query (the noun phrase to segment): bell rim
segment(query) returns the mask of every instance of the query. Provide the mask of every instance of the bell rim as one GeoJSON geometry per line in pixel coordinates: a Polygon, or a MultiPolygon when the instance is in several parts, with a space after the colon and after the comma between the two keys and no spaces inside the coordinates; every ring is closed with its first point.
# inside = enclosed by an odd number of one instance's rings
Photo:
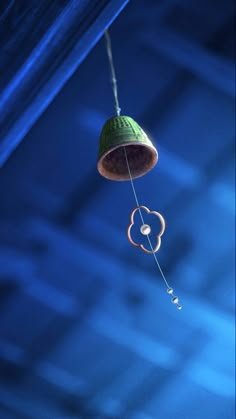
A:
{"type": "Polygon", "coordinates": [[[131,177],[124,178],[120,178],[116,175],[114,175],[114,177],[105,175],[108,172],[102,170],[102,165],[101,163],[104,158],[109,154],[118,148],[130,146],[135,145],[137,145],[141,147],[149,148],[152,152],[154,159],[154,160],[151,166],[144,172],[138,175],[136,175],[132,176],[132,180],[143,176],[149,172],[154,168],[158,161],[158,152],[157,150],[152,143],[150,144],[141,144],[140,141],[131,141],[133,142],[128,142],[121,144],[123,145],[117,144],[119,145],[114,146],[99,156],[97,164],[97,169],[100,175],[106,178],[107,179],[114,181],[129,181],[131,177]]]}

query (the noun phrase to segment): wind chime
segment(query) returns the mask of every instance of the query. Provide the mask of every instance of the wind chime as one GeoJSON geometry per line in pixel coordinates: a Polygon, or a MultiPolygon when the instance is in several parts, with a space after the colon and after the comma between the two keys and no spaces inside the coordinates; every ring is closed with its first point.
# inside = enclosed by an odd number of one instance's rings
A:
{"type": "Polygon", "coordinates": [[[116,181],[130,181],[136,204],[130,215],[130,223],[127,230],[128,241],[134,246],[138,247],[144,252],[148,254],[153,254],[156,264],[163,279],[167,287],[167,292],[171,297],[171,302],[176,305],[180,311],[183,307],[179,302],[179,298],[174,294],[174,290],[168,283],[157,258],[156,253],[160,248],[161,244],[161,238],[165,230],[165,221],[163,217],[159,212],[151,210],[144,205],[140,205],[134,185],[133,179],[143,176],[153,168],[157,162],[158,158],[158,152],[146,134],[138,124],[129,116],[120,115],[121,111],[118,98],[117,83],[112,53],[111,42],[108,30],[105,31],[106,46],[110,67],[112,79],[112,85],[115,103],[116,116],[109,119],[103,127],[100,139],[97,168],[100,174],[105,178],[116,181]],[[145,223],[143,213],[156,216],[159,220],[161,226],[160,230],[156,235],[156,245],[153,246],[150,236],[152,229],[150,225],[145,223]],[[143,243],[139,244],[134,241],[132,237],[132,230],[134,223],[135,212],[139,213],[141,222],[140,231],[143,236],[147,238],[148,249],[143,243]]]}

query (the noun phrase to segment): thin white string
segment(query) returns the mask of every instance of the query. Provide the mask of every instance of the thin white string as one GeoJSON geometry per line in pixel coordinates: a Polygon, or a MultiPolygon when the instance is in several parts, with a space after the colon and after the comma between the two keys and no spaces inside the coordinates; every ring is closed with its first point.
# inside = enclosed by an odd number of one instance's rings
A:
{"type": "MultiPolygon", "coordinates": [[[[117,82],[114,64],[113,59],[111,41],[110,36],[108,30],[105,30],[106,48],[110,66],[112,81],[112,86],[115,104],[115,109],[117,116],[120,116],[121,109],[119,105],[117,82]]],[[[166,279],[159,262],[154,251],[149,235],[147,235],[147,237],[155,262],[164,281],[168,289],[171,289],[170,285],[166,279]]],[[[137,206],[138,207],[140,206],[135,189],[134,184],[131,173],[128,159],[126,149],[126,147],[124,147],[124,152],[127,166],[130,180],[134,196],[137,206]]],[[[144,221],[142,213],[140,208],[138,208],[142,224],[144,224],[144,221]]],[[[179,309],[183,307],[178,304],[179,309]]]]}
{"type": "MultiPolygon", "coordinates": [[[[132,177],[128,159],[126,149],[126,147],[124,147],[124,151],[127,167],[131,184],[134,196],[137,206],[138,207],[140,206],[139,203],[135,189],[134,184],[132,177]]],[[[149,235],[147,235],[147,238],[154,258],[157,266],[163,279],[165,283],[168,288],[171,288],[167,281],[163,272],[160,265],[153,248],[149,235]]],[[[144,225],[144,221],[141,210],[142,209],[138,208],[141,220],[144,225]]]]}
{"type": "MultiPolygon", "coordinates": [[[[129,164],[126,150],[126,147],[124,147],[124,150],[126,162],[128,171],[131,184],[134,196],[137,206],[138,207],[140,206],[135,189],[134,184],[131,173],[129,164]]],[[[144,225],[144,221],[141,210],[142,209],[138,208],[141,220],[144,225]]]]}
{"type": "Polygon", "coordinates": [[[115,108],[117,116],[120,116],[121,109],[119,105],[118,94],[117,86],[117,82],[114,64],[113,61],[112,49],[110,36],[108,30],[105,30],[106,45],[107,53],[109,61],[112,79],[112,86],[115,103],[115,108]]]}
{"type": "Polygon", "coordinates": [[[158,260],[155,252],[154,251],[149,235],[147,235],[147,238],[149,242],[150,247],[152,251],[152,253],[158,268],[163,279],[165,283],[168,288],[171,288],[167,280],[166,279],[164,274],[161,268],[160,264],[158,260]]]}

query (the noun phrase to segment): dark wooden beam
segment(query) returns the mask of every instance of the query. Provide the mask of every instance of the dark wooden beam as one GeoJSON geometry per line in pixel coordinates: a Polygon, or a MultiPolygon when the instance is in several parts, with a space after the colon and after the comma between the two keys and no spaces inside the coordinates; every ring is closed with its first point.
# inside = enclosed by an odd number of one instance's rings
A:
{"type": "MultiPolygon", "coordinates": [[[[50,15],[47,7],[39,17],[33,6],[21,19],[21,28],[26,22],[28,33],[21,34],[22,42],[19,46],[17,42],[18,27],[16,27],[15,37],[9,47],[14,68],[13,75],[9,82],[5,85],[0,93],[0,166],[5,162],[7,158],[28,132],[35,122],[44,111],[94,46],[103,35],[105,28],[109,27],[128,2],[128,0],[85,0],[81,1],[73,0],[69,0],[62,2],[56,1],[50,15]],[[33,20],[37,14],[37,21],[39,25],[44,18],[48,20],[48,25],[37,41],[35,45],[31,45],[31,49],[26,55],[24,62],[18,67],[19,61],[14,59],[15,55],[19,56],[25,54],[25,47],[23,41],[29,42],[33,34],[29,17],[30,12],[33,20]]],[[[1,61],[2,74],[8,71],[1,61]]],[[[4,41],[7,34],[3,33],[0,43],[4,41]]],[[[7,66],[12,70],[9,61],[7,66]]]]}

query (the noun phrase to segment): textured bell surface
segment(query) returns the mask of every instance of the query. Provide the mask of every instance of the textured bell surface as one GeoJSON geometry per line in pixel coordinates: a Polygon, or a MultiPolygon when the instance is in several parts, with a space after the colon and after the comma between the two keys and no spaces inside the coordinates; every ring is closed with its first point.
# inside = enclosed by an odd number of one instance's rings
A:
{"type": "Polygon", "coordinates": [[[99,151],[97,168],[100,174],[106,178],[119,181],[129,180],[129,175],[124,150],[125,146],[132,178],[141,177],[151,170],[157,162],[158,156],[157,150],[139,125],[129,116],[115,116],[108,120],[105,124],[102,131],[100,139],[99,151]]]}

